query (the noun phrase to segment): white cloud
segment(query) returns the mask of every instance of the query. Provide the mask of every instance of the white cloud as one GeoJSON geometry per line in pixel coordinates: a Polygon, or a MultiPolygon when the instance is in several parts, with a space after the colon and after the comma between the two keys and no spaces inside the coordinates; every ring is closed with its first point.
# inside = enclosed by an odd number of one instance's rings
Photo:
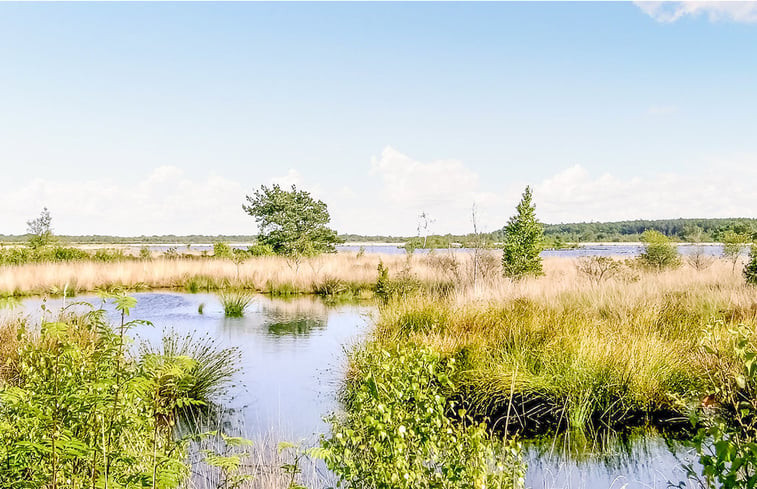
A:
{"type": "Polygon", "coordinates": [[[302,184],[302,176],[300,172],[295,169],[289,169],[286,175],[272,178],[270,181],[271,184],[277,184],[285,188],[291,187],[293,185],[300,187],[302,184]]]}
{"type": "Polygon", "coordinates": [[[724,21],[751,23],[757,22],[757,2],[745,1],[636,1],[635,4],[644,12],[658,22],[669,23],[674,22],[685,16],[694,16],[705,15],[711,22],[724,21]]]}
{"type": "Polygon", "coordinates": [[[389,217],[394,225],[395,233],[412,233],[417,227],[419,213],[426,212],[434,221],[432,232],[467,232],[472,229],[471,214],[473,203],[477,205],[479,224],[485,228],[489,227],[492,223],[490,219],[492,209],[502,201],[496,194],[482,190],[477,173],[458,160],[439,160],[428,162],[417,161],[391,147],[386,147],[379,157],[374,157],[371,162],[371,175],[379,178],[381,182],[380,195],[380,215],[375,217],[384,221],[389,217]]]}
{"type": "Polygon", "coordinates": [[[86,180],[52,181],[38,178],[0,195],[0,233],[24,233],[25,221],[35,216],[44,205],[51,210],[55,232],[62,234],[111,234],[115,235],[221,233],[254,233],[254,222],[240,210],[245,193],[240,183],[218,176],[190,178],[180,169],[171,165],[157,168],[134,185],[123,184],[107,178],[86,180]]]}
{"type": "MultiPolygon", "coordinates": [[[[322,176],[323,191],[317,182],[303,187],[328,203],[335,229],[347,233],[411,235],[416,233],[419,213],[426,211],[434,221],[431,233],[464,233],[472,230],[471,207],[476,202],[480,230],[491,231],[500,228],[512,214],[525,184],[532,183],[538,218],[549,223],[687,217],[756,217],[757,195],[753,190],[753,182],[757,181],[757,154],[710,159],[703,169],[640,175],[626,175],[615,172],[592,172],[580,165],[570,166],[540,181],[512,181],[506,186],[500,186],[501,178],[486,178],[458,160],[418,161],[392,148],[387,148],[365,168],[374,178],[375,184],[328,187],[329,176],[322,176]]],[[[129,184],[106,178],[83,180],[53,181],[37,178],[9,187],[0,196],[0,233],[24,233],[27,219],[35,217],[44,205],[48,206],[52,214],[55,231],[60,234],[251,234],[255,232],[254,221],[241,210],[246,190],[239,182],[217,175],[189,175],[175,166],[162,166],[129,184]]],[[[276,181],[301,183],[302,177],[295,169],[276,181]]]]}
{"type": "Polygon", "coordinates": [[[709,168],[703,171],[686,174],[674,173],[661,173],[653,176],[620,178],[609,173],[593,175],[579,165],[573,166],[536,185],[535,194],[538,215],[545,222],[601,221],[689,217],[753,217],[757,206],[757,194],[753,192],[749,183],[757,180],[757,157],[742,157],[738,159],[713,161],[709,168]]]}

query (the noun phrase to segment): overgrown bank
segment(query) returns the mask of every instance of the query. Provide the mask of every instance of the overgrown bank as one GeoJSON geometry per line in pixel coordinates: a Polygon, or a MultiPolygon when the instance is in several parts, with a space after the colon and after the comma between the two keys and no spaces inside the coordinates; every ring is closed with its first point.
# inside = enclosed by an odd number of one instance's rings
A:
{"type": "MultiPolygon", "coordinates": [[[[445,299],[420,295],[393,300],[381,307],[381,315],[372,339],[375,347],[390,350],[397,345],[410,345],[429,350],[459,365],[448,394],[477,419],[486,419],[493,425],[533,434],[555,431],[588,431],[648,424],[690,427],[689,419],[708,403],[721,403],[716,393],[726,387],[712,379],[733,378],[739,367],[730,331],[741,327],[753,332],[757,326],[757,294],[739,275],[729,274],[723,263],[715,270],[698,273],[686,269],[659,273],[646,271],[633,278],[604,281],[598,284],[579,279],[569,288],[555,275],[458,295],[445,299]]],[[[371,356],[357,356],[357,360],[370,362],[371,356]]]]}

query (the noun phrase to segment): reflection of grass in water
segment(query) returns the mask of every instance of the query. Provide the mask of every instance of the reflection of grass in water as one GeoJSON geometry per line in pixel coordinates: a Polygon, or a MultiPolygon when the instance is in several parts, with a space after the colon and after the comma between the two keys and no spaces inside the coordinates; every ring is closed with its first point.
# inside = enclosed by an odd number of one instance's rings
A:
{"type": "MultiPolygon", "coordinates": [[[[254,476],[251,480],[244,482],[238,489],[281,489],[289,486],[291,477],[282,467],[293,463],[293,450],[279,450],[280,444],[293,442],[303,449],[317,445],[317,440],[297,440],[294,435],[284,428],[271,426],[263,432],[251,433],[250,427],[246,425],[242,411],[217,407],[213,412],[195,419],[191,425],[185,425],[181,434],[186,435],[193,433],[222,433],[227,436],[248,438],[253,444],[232,451],[241,456],[240,467],[242,473],[254,476]]],[[[220,436],[203,438],[198,442],[194,442],[190,448],[189,462],[193,468],[191,485],[192,489],[214,489],[224,487],[224,478],[219,470],[204,463],[204,450],[210,450],[217,453],[225,450],[220,436]]],[[[295,482],[306,488],[335,487],[334,479],[325,469],[321,461],[306,458],[301,459],[298,465],[300,471],[295,478],[295,482]]]]}
{"type": "Polygon", "coordinates": [[[607,487],[611,488],[636,487],[654,488],[658,487],[699,488],[703,487],[690,477],[691,473],[698,473],[696,454],[685,432],[666,432],[647,425],[619,432],[605,429],[598,433],[589,434],[584,432],[564,432],[524,440],[523,444],[528,453],[528,463],[533,477],[537,477],[539,487],[551,489],[570,487],[572,481],[576,481],[578,487],[607,487]]]}
{"type": "Polygon", "coordinates": [[[294,336],[309,335],[313,329],[321,330],[326,327],[326,322],[320,319],[306,318],[299,318],[288,321],[284,321],[271,323],[268,327],[268,333],[275,336],[285,336],[290,335],[294,336]]]}
{"type": "Polygon", "coordinates": [[[621,432],[605,429],[598,432],[590,433],[581,431],[571,432],[562,432],[525,440],[525,445],[538,454],[539,458],[551,459],[570,460],[575,462],[593,464],[600,463],[609,468],[620,468],[626,463],[636,461],[653,456],[661,451],[663,444],[667,452],[674,453],[681,448],[684,433],[674,433],[662,432],[652,427],[638,427],[621,432]]]}

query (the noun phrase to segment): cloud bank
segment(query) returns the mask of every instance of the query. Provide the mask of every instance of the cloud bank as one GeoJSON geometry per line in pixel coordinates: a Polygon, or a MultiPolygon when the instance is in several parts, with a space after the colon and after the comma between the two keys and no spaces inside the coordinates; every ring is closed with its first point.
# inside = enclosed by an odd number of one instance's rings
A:
{"type": "MultiPolygon", "coordinates": [[[[538,218],[548,223],[689,217],[754,217],[757,209],[757,192],[753,192],[753,182],[757,181],[757,155],[741,155],[712,159],[702,169],[631,176],[592,172],[580,165],[572,165],[538,182],[514,181],[501,185],[502,179],[480,174],[462,161],[452,159],[421,161],[388,146],[378,155],[362,164],[372,186],[344,186],[330,189],[328,176],[321,181],[307,181],[298,170],[292,169],[267,183],[296,184],[328,203],[335,229],[343,233],[410,235],[416,234],[419,213],[426,212],[434,221],[430,231],[436,233],[466,233],[472,230],[471,210],[475,203],[480,230],[491,231],[501,228],[512,213],[526,184],[533,185],[538,218]]],[[[248,188],[236,181],[219,175],[188,175],[176,166],[160,166],[131,185],[107,179],[58,181],[36,178],[0,194],[0,234],[16,234],[25,232],[25,221],[36,216],[44,205],[51,209],[55,231],[61,234],[109,234],[118,235],[183,234],[255,234],[254,221],[242,211],[241,206],[248,188]]]]}

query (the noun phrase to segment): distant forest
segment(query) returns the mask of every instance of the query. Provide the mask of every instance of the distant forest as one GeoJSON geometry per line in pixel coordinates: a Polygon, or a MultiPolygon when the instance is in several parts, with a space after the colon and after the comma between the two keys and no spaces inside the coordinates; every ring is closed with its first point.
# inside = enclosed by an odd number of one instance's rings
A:
{"type": "MultiPolygon", "coordinates": [[[[750,236],[752,240],[757,240],[757,219],[749,218],[719,218],[717,219],[678,219],[552,224],[544,224],[546,243],[547,247],[561,247],[567,244],[593,242],[638,242],[644,230],[657,230],[676,241],[687,242],[720,242],[724,234],[729,231],[750,236]]],[[[77,236],[56,236],[62,243],[75,244],[191,244],[220,242],[237,243],[252,243],[256,239],[254,235],[161,235],[126,237],[97,235],[77,236]]],[[[429,248],[444,248],[452,246],[496,246],[503,238],[503,230],[498,230],[494,232],[478,235],[430,235],[425,238],[425,246],[429,248]]],[[[383,243],[409,243],[411,247],[420,248],[424,246],[424,237],[410,236],[411,237],[349,234],[341,234],[340,238],[346,242],[383,243]]],[[[28,240],[28,235],[0,235],[0,243],[20,243],[28,240]]]]}

